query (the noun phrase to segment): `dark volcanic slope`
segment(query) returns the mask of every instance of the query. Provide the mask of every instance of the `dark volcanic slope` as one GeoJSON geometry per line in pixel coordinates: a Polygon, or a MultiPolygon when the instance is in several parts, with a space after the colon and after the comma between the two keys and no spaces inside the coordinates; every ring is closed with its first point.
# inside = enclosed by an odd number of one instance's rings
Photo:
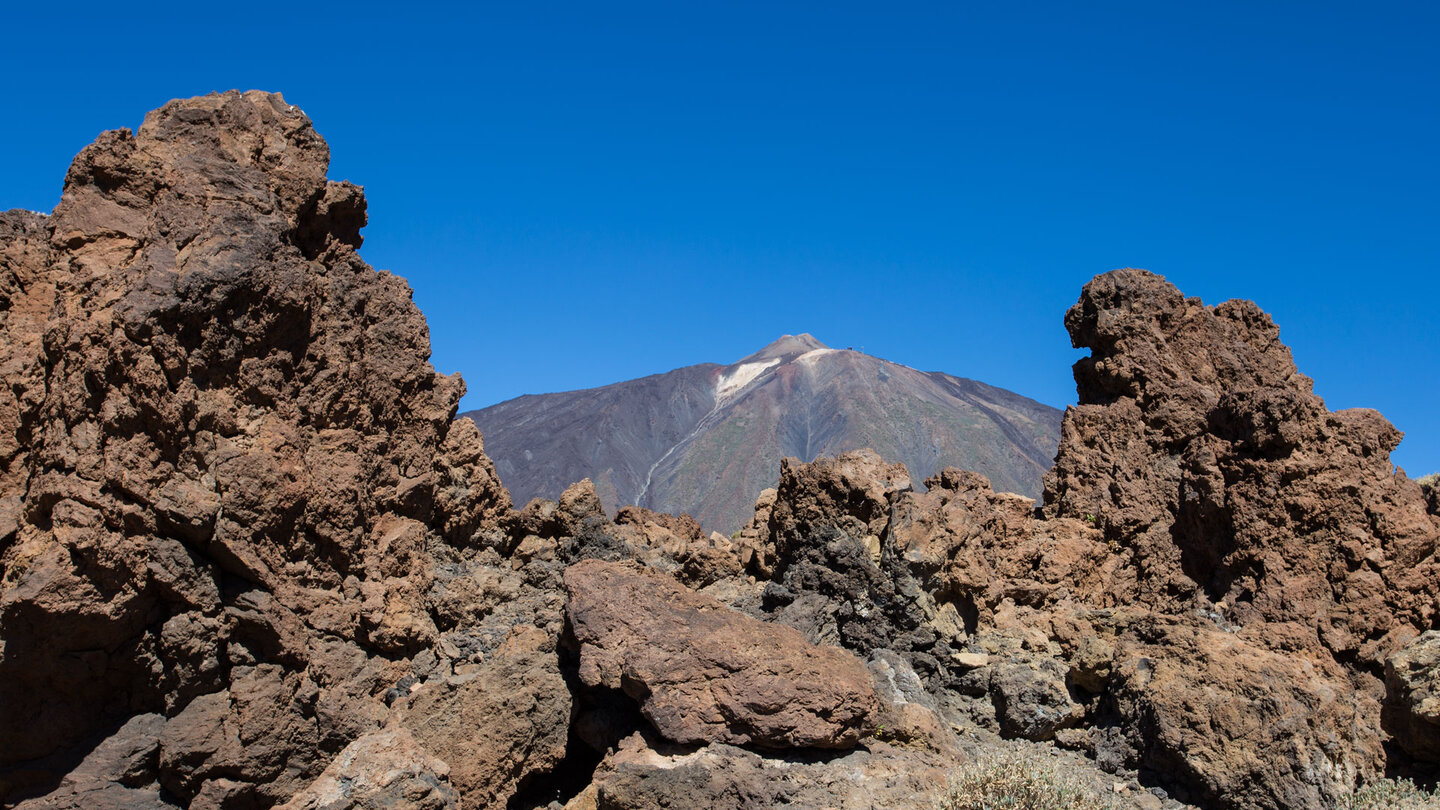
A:
{"type": "Polygon", "coordinates": [[[1059,438],[1060,411],[1002,389],[942,373],[920,371],[851,350],[833,350],[806,334],[785,337],[733,365],[702,364],[590,390],[526,396],[464,414],[478,424],[499,472],[519,504],[533,497],[555,498],[571,482],[589,476],[608,509],[635,503],[660,511],[692,513],[709,529],[730,531],[749,519],[757,493],[774,483],[781,457],[805,460],[871,446],[884,458],[905,463],[917,483],[946,465],[976,470],[990,477],[997,489],[1038,496],[1042,474],[1050,467],[1059,438]]]}

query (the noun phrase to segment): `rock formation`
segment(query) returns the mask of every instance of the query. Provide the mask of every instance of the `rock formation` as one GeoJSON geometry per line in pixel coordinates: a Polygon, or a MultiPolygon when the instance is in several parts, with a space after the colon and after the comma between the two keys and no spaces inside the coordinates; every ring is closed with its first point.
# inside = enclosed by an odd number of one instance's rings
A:
{"type": "Polygon", "coordinates": [[[1440,528],[1419,487],[1387,462],[1400,434],[1373,411],[1328,412],[1294,365],[1269,318],[1245,301],[1206,307],[1145,270],[1120,270],[1095,278],[1066,318],[1076,345],[1093,351],[1075,366],[1081,404],[1066,413],[1060,450],[1040,510],[1019,496],[994,493],[981,475],[946,469],[917,494],[879,458],[855,455],[784,468],[779,489],[757,504],[756,520],[739,536],[752,572],[772,580],[766,591],[774,617],[863,652],[882,646],[903,654],[954,707],[1017,737],[1060,740],[1110,764],[1129,764],[1205,806],[1326,808],[1388,766],[1382,745],[1390,734],[1411,757],[1432,762],[1434,671],[1427,646],[1405,645],[1434,624],[1440,587],[1435,554],[1440,528]],[[966,709],[958,695],[980,700],[966,709]]]}
{"type": "Polygon", "coordinates": [[[6,213],[0,282],[4,287],[3,475],[0,479],[0,633],[0,760],[5,794],[50,786],[97,737],[129,732],[136,716],[165,715],[157,746],[125,779],[138,785],[158,782],[173,800],[197,806],[269,805],[287,799],[323,771],[334,755],[380,724],[386,690],[415,671],[413,656],[440,643],[450,618],[434,599],[458,550],[482,544],[510,507],[471,425],[451,422],[464,384],[430,368],[427,327],[402,280],[370,269],[356,255],[366,204],[358,186],[325,181],[329,150],[302,113],[276,95],[251,92],[173,102],[149,115],[138,132],[108,131],[76,158],[51,217],[6,213]]]}
{"type": "Polygon", "coordinates": [[[18,807],[368,808],[933,807],[955,767],[999,749],[1052,758],[1123,808],[1329,808],[1383,772],[1423,773],[1440,765],[1439,520],[1433,494],[1388,465],[1399,434],[1373,411],[1326,411],[1262,312],[1240,301],[1208,308],[1147,271],[1119,270],[1094,279],[1065,319],[1076,344],[1093,352],[1075,367],[1081,405],[1069,410],[1042,502],[993,490],[984,475],[944,468],[917,490],[906,468],[865,450],[807,463],[787,459],[735,538],[705,534],[696,521],[632,506],[610,520],[590,479],[514,511],[472,423],[453,419],[463,384],[430,368],[427,328],[402,281],[367,267],[356,254],[366,210],[359,187],[325,180],[327,149],[304,115],[275,94],[234,92],[166,104],[136,132],[107,132],[77,157],[54,214],[0,213],[0,635],[0,802],[18,807]]]}
{"type": "Polygon", "coordinates": [[[721,742],[770,748],[851,748],[875,728],[879,705],[868,671],[859,659],[837,648],[811,645],[793,628],[767,623],[733,611],[705,596],[691,592],[672,579],[637,568],[590,559],[570,567],[564,576],[570,596],[566,614],[579,646],[579,677],[586,686],[620,689],[636,700],[644,717],[664,738],[680,743],[721,742]]]}

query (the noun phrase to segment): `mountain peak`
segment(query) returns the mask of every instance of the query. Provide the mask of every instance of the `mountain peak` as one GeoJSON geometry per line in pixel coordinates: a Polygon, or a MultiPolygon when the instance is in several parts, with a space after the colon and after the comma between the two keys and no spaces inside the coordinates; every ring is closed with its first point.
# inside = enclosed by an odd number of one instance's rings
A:
{"type": "Polygon", "coordinates": [[[796,335],[785,334],[755,353],[741,360],[738,364],[749,363],[799,355],[813,350],[830,348],[808,333],[803,333],[796,335]]]}

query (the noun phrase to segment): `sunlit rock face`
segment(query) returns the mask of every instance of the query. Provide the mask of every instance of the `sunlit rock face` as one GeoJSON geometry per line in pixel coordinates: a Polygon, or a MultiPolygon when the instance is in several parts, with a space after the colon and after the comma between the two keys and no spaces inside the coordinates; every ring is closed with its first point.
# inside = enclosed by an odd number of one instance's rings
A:
{"type": "MultiPolygon", "coordinates": [[[[149,115],[138,132],[107,131],[73,161],[60,204],[49,217],[10,212],[0,220],[3,311],[0,476],[0,767],[57,755],[141,713],[168,715],[151,775],[180,800],[272,803],[319,774],[334,753],[378,724],[385,705],[378,696],[408,672],[407,658],[435,643],[444,627],[427,601],[439,552],[483,543],[509,505],[471,425],[451,422],[464,385],[431,369],[427,327],[403,280],[368,268],[357,255],[366,204],[358,186],[326,181],[329,150],[303,113],[273,93],[231,93],[170,103],[149,115]]],[[[54,778],[40,767],[10,774],[7,789],[54,778]]]]}

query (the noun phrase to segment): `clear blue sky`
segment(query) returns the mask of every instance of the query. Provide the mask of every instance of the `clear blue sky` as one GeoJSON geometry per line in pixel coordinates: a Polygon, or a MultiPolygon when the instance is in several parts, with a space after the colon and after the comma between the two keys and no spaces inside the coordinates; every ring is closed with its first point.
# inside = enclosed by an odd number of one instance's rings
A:
{"type": "Polygon", "coordinates": [[[240,5],[22,4],[7,9],[0,58],[7,84],[0,124],[0,208],[51,209],[70,158],[103,129],[138,125],[144,112],[170,99],[232,88],[277,90],[308,112],[333,149],[332,175],[365,185],[372,215],[363,252],[369,262],[408,278],[431,325],[436,367],[465,374],[468,409],[527,393],[588,387],[702,361],[735,361],[785,332],[802,332],[913,366],[983,379],[1058,406],[1075,400],[1063,314],[1091,275],[1124,265],[1152,268],[1208,303],[1251,297],[1276,318],[1299,363],[1331,407],[1375,406],[1409,435],[1394,459],[1416,476],[1440,467],[1440,4],[1432,2],[1307,2],[563,3],[530,1],[471,5],[260,3],[240,5]]]}

